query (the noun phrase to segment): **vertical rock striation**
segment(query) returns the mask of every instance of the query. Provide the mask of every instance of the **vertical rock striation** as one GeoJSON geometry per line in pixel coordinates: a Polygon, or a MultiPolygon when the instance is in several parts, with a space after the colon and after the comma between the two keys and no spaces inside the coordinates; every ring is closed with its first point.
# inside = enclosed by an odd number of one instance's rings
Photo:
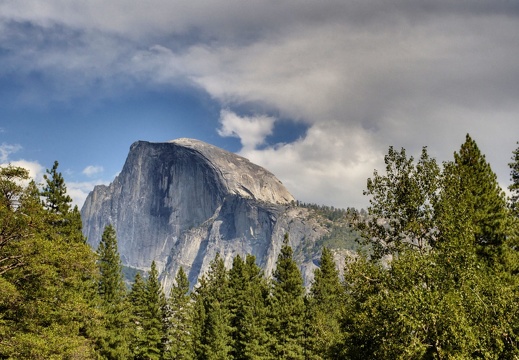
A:
{"type": "Polygon", "coordinates": [[[192,285],[206,269],[218,251],[230,267],[234,255],[255,254],[258,263],[269,275],[274,268],[284,235],[288,233],[307,283],[312,279],[313,258],[303,251],[315,242],[325,231],[317,222],[309,217],[306,210],[292,206],[294,198],[274,175],[244,158],[200,141],[189,139],[179,139],[166,143],[154,143],[139,141],[132,145],[127,159],[121,172],[109,186],[96,186],[88,196],[81,211],[85,236],[93,247],[97,248],[105,226],[111,223],[116,230],[122,262],[126,266],[147,270],[154,259],[157,263],[164,286],[168,290],[180,266],[186,270],[192,285]]]}

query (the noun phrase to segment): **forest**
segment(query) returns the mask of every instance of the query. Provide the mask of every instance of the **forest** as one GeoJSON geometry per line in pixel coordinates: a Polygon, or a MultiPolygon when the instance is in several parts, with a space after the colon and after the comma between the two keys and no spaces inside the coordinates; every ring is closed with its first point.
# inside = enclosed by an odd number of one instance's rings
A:
{"type": "MultiPolygon", "coordinates": [[[[231,268],[226,268],[219,254],[214,258],[209,269],[191,290],[184,269],[179,269],[169,295],[163,292],[154,262],[148,274],[137,273],[130,289],[125,285],[115,230],[111,225],[106,226],[98,249],[91,249],[83,235],[79,209],[73,206],[57,162],[47,171],[42,186],[30,180],[27,170],[11,166],[0,167],[0,359],[475,359],[519,359],[519,225],[519,146],[511,155],[509,197],[499,185],[496,175],[473,139],[469,135],[451,160],[440,164],[423,148],[418,160],[402,149],[388,148],[383,171],[375,170],[363,193],[370,199],[366,214],[348,208],[350,228],[321,240],[322,253],[313,283],[306,290],[286,235],[273,274],[267,278],[252,255],[235,257],[231,268]],[[351,236],[359,233],[357,251],[338,269],[333,258],[333,244],[336,236],[351,236]]],[[[326,214],[331,222],[341,214],[336,209],[328,208],[326,214]]]]}

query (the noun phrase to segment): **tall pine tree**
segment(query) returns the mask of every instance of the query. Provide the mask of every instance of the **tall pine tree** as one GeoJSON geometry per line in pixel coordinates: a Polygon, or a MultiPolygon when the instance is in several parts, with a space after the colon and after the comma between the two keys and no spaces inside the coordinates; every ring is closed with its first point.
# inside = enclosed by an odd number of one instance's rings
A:
{"type": "Polygon", "coordinates": [[[130,299],[132,311],[131,317],[133,326],[133,338],[131,346],[134,359],[144,360],[153,359],[161,359],[164,352],[164,345],[166,334],[164,329],[166,300],[158,278],[158,273],[155,262],[153,261],[146,281],[142,280],[141,276],[137,273],[130,295],[130,299]]]}
{"type": "Polygon", "coordinates": [[[99,285],[98,285],[101,302],[101,307],[104,319],[103,324],[103,331],[98,342],[99,352],[103,358],[110,359],[126,359],[130,356],[129,345],[129,334],[128,330],[129,316],[128,308],[126,300],[126,289],[123,278],[122,271],[122,267],[118,251],[116,233],[111,224],[105,227],[97,252],[98,254],[98,265],[100,273],[99,285]]]}
{"type": "Polygon", "coordinates": [[[212,261],[206,274],[200,279],[199,284],[193,295],[196,302],[195,313],[194,341],[197,359],[231,359],[232,341],[231,315],[229,305],[230,300],[229,281],[229,277],[228,272],[225,267],[224,262],[219,253],[216,256],[212,261]]]}
{"type": "Polygon", "coordinates": [[[288,234],[285,234],[282,248],[278,257],[275,270],[273,275],[272,292],[270,307],[269,332],[271,340],[271,353],[275,358],[284,359],[304,359],[304,334],[305,312],[303,280],[299,269],[293,258],[293,251],[289,244],[288,234]]]}
{"type": "Polygon", "coordinates": [[[189,282],[187,276],[181,266],[175,278],[175,283],[171,289],[168,301],[168,312],[167,340],[164,359],[187,360],[194,359],[193,336],[193,312],[191,299],[189,293],[189,282]]]}
{"type": "Polygon", "coordinates": [[[336,351],[336,345],[338,342],[338,335],[340,332],[340,319],[342,299],[343,294],[338,271],[335,264],[332,252],[324,246],[320,260],[320,267],[315,270],[314,275],[314,280],[311,286],[307,304],[307,316],[306,335],[307,358],[312,359],[319,359],[338,358],[336,351]]]}

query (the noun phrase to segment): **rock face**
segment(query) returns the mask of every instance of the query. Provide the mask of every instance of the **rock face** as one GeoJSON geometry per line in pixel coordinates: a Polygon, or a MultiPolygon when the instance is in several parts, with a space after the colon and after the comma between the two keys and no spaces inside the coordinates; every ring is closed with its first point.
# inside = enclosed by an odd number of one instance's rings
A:
{"type": "Polygon", "coordinates": [[[193,285],[205,270],[218,251],[230,267],[234,255],[254,254],[257,262],[268,274],[272,273],[282,244],[284,233],[288,234],[306,283],[311,281],[316,256],[309,256],[305,249],[313,246],[314,242],[327,231],[308,215],[308,210],[293,206],[293,197],[273,174],[241,157],[200,141],[189,139],[179,139],[166,143],[152,143],[140,141],[132,145],[126,162],[121,172],[109,186],[97,185],[88,196],[81,211],[84,233],[93,248],[97,248],[105,226],[111,223],[116,230],[122,262],[126,266],[147,270],[154,259],[157,264],[163,284],[167,292],[180,266],[184,268],[193,285]]]}

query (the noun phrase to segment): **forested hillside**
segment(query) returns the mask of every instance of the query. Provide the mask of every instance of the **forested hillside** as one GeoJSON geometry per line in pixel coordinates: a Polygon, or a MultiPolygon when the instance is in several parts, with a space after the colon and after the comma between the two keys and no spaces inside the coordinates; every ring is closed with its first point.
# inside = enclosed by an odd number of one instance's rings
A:
{"type": "Polygon", "coordinates": [[[364,192],[371,204],[366,212],[337,209],[309,204],[298,204],[312,209],[331,230],[318,244],[323,252],[311,286],[307,291],[286,235],[272,277],[267,278],[252,255],[235,257],[231,268],[226,268],[219,254],[191,292],[186,273],[180,267],[170,294],[164,294],[154,262],[148,274],[136,273],[130,290],[125,284],[115,231],[110,225],[105,228],[98,249],[90,249],[81,233],[81,220],[77,208],[73,208],[57,163],[48,171],[42,187],[29,180],[27,170],[9,166],[0,169],[0,359],[417,359],[513,359],[519,357],[518,231],[519,203],[519,148],[512,154],[510,198],[506,198],[489,164],[473,139],[469,135],[451,160],[439,165],[424,148],[418,160],[391,147],[385,157],[386,169],[373,173],[364,192]],[[356,249],[357,253],[346,259],[343,270],[336,267],[331,249],[356,249]]]}

